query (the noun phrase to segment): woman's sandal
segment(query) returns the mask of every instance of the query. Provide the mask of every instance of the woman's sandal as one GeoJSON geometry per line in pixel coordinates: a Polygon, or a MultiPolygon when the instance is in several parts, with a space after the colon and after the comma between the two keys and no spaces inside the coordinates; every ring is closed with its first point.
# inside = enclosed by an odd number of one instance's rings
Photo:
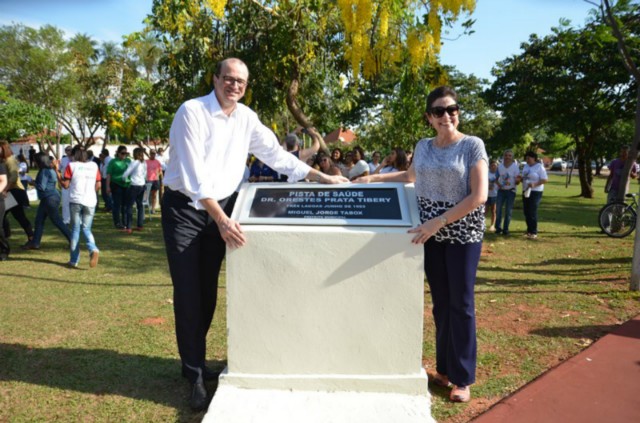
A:
{"type": "Polygon", "coordinates": [[[458,402],[463,403],[469,402],[471,397],[470,390],[469,386],[459,387],[454,385],[454,386],[450,394],[450,400],[454,402],[458,402]]]}
{"type": "Polygon", "coordinates": [[[434,377],[432,379],[433,383],[438,386],[447,388],[451,385],[447,376],[439,373],[436,373],[434,377]]]}

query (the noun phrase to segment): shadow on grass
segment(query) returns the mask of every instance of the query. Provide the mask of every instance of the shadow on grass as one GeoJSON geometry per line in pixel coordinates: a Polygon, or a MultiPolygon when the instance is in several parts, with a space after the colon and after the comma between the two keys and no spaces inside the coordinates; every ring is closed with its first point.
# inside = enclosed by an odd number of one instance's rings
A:
{"type": "MultiPolygon", "coordinates": [[[[129,283],[107,282],[103,283],[95,282],[89,282],[76,280],[48,278],[39,276],[20,275],[19,280],[21,281],[26,280],[30,280],[38,282],[50,282],[71,285],[105,286],[108,287],[138,287],[142,288],[155,287],[172,287],[171,283],[158,284],[146,283],[129,283]]],[[[89,269],[76,268],[68,270],[71,272],[82,272],[89,271],[89,269]]],[[[8,278],[14,278],[16,274],[4,273],[0,273],[0,276],[5,276],[8,278]]],[[[62,267],[66,267],[63,264],[62,267]]]]}
{"type": "Polygon", "coordinates": [[[593,266],[598,266],[618,264],[631,264],[631,257],[615,257],[613,258],[602,258],[591,259],[569,258],[561,258],[548,260],[544,260],[539,263],[525,263],[519,264],[520,266],[531,267],[539,267],[547,265],[556,265],[577,266],[575,267],[584,266],[590,267],[593,266]]]}
{"type": "MultiPolygon", "coordinates": [[[[37,263],[54,265],[62,267],[66,267],[66,262],[63,262],[46,259],[34,257],[33,255],[23,256],[18,256],[12,255],[10,257],[11,261],[16,262],[37,263]]],[[[78,268],[77,270],[83,270],[78,268]]]]}
{"type": "MultiPolygon", "coordinates": [[[[518,287],[527,287],[544,285],[554,287],[565,287],[560,290],[553,290],[547,292],[583,292],[581,290],[575,291],[566,289],[566,285],[577,283],[584,285],[594,284],[598,286],[603,283],[611,283],[615,284],[622,283],[628,283],[628,280],[615,275],[609,276],[597,276],[595,273],[587,274],[578,270],[558,271],[554,271],[544,270],[545,275],[552,275],[568,277],[574,276],[576,279],[564,279],[560,281],[550,278],[546,280],[536,279],[525,279],[526,274],[516,269],[489,269],[492,271],[501,271],[514,273],[514,278],[508,278],[503,276],[499,279],[492,277],[477,277],[476,282],[476,286],[484,285],[489,286],[518,287]],[[585,276],[590,276],[594,280],[585,280],[585,276]]],[[[537,292],[533,290],[528,290],[522,293],[530,294],[537,292]]],[[[537,291],[540,292],[546,292],[548,291],[537,291]]]]}
{"type": "Polygon", "coordinates": [[[597,339],[613,331],[620,326],[616,325],[590,325],[588,326],[577,326],[555,327],[549,327],[531,330],[529,333],[533,335],[555,338],[574,338],[579,339],[584,338],[597,339]]]}
{"type": "Polygon", "coordinates": [[[575,326],[537,329],[529,332],[533,334],[550,337],[571,337],[575,338],[592,337],[591,335],[596,335],[595,338],[598,338],[606,334],[610,334],[613,336],[625,337],[635,339],[640,339],[640,322],[637,318],[628,321],[622,325],[603,325],[581,326],[575,326]]]}
{"type": "MultiPolygon", "coordinates": [[[[27,383],[100,396],[105,395],[116,395],[144,401],[148,401],[178,409],[179,421],[200,421],[199,417],[188,408],[189,384],[181,377],[179,360],[175,359],[118,353],[114,351],[101,349],[48,348],[33,348],[26,345],[0,343],[0,381],[27,383]]],[[[221,372],[226,365],[226,361],[214,361],[208,363],[213,370],[221,372]]],[[[216,391],[217,380],[206,384],[210,395],[216,391]]]]}
{"type": "Polygon", "coordinates": [[[486,259],[480,263],[479,270],[490,274],[501,273],[501,278],[491,277],[477,277],[477,284],[482,284],[523,286],[544,284],[555,285],[574,282],[587,283],[612,282],[621,282],[620,276],[611,276],[612,266],[619,265],[631,265],[631,259],[624,257],[616,257],[614,258],[595,258],[591,259],[573,258],[559,258],[527,263],[514,263],[512,267],[491,267],[486,259]],[[576,281],[566,280],[559,281],[552,276],[565,277],[577,277],[576,281]],[[545,280],[541,280],[535,277],[543,274],[549,277],[545,280]],[[552,269],[548,266],[567,266],[559,269],[552,269]],[[507,274],[513,274],[514,278],[509,278],[507,274]],[[584,279],[590,277],[591,281],[584,279]]]}

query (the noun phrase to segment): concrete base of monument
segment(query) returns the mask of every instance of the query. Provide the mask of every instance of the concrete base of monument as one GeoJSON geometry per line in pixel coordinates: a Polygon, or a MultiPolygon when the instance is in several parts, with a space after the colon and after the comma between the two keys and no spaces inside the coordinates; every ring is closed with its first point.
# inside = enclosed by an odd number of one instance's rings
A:
{"type": "Polygon", "coordinates": [[[396,393],[409,395],[428,396],[428,378],[423,368],[417,374],[402,375],[344,375],[336,374],[322,375],[308,374],[302,375],[290,374],[286,375],[280,374],[252,374],[230,373],[227,367],[219,377],[219,386],[229,385],[243,389],[257,389],[294,391],[359,392],[396,393]]]}
{"type": "Polygon", "coordinates": [[[227,370],[220,376],[219,385],[204,421],[210,423],[432,423],[426,373],[422,367],[424,295],[423,246],[412,244],[409,229],[420,224],[413,188],[399,184],[357,186],[329,189],[313,184],[244,186],[234,210],[233,218],[242,223],[247,243],[243,248],[228,251],[226,258],[227,340],[227,370]],[[311,218],[321,212],[374,214],[373,204],[384,205],[376,219],[305,219],[287,218],[278,222],[282,204],[294,217],[303,212],[311,218]],[[394,210],[388,204],[396,202],[398,218],[382,219],[394,210]],[[312,199],[305,207],[293,199],[312,199]],[[261,218],[251,216],[251,210],[260,211],[261,218]]]}
{"type": "MultiPolygon", "coordinates": [[[[417,395],[373,392],[315,391],[298,391],[271,389],[246,389],[228,384],[222,379],[203,422],[208,423],[286,423],[290,422],[323,423],[436,423],[430,413],[430,394],[417,395]]],[[[426,391],[427,382],[425,374],[424,387],[426,391]]]]}

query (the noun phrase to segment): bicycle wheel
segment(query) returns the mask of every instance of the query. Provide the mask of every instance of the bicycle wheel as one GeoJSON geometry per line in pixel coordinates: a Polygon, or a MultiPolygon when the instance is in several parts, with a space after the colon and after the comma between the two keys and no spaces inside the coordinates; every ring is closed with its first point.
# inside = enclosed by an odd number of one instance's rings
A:
{"type": "Polygon", "coordinates": [[[622,238],[628,236],[635,229],[636,223],[636,212],[628,205],[622,202],[615,202],[605,205],[600,211],[598,220],[600,227],[608,236],[616,238],[622,238]]]}

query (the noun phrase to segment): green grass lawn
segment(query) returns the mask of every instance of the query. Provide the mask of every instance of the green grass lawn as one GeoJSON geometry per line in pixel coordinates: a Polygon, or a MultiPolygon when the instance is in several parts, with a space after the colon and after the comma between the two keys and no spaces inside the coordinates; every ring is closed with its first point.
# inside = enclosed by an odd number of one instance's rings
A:
{"type": "MultiPolygon", "coordinates": [[[[171,285],[164,254],[159,215],[155,214],[142,233],[128,235],[112,230],[110,214],[98,212],[93,229],[101,254],[99,267],[90,270],[85,245],[78,270],[63,267],[70,257],[61,234],[48,222],[40,251],[22,251],[19,247],[26,239],[14,219],[11,260],[0,263],[0,422],[43,421],[199,421],[203,414],[194,414],[185,406],[189,388],[181,377],[174,332],[171,285]]],[[[516,202],[510,237],[487,234],[479,271],[476,298],[479,349],[478,380],[473,389],[474,401],[464,405],[448,403],[445,390],[433,389],[433,413],[438,421],[465,421],[554,365],[580,351],[615,326],[640,312],[639,295],[628,290],[634,236],[619,240],[600,235],[595,216],[604,200],[602,179],[595,180],[597,199],[579,199],[577,181],[566,190],[562,178],[553,176],[544,193],[540,211],[540,238],[534,242],[521,237],[525,227],[519,198],[516,202]]],[[[221,279],[219,305],[209,337],[208,358],[219,368],[226,358],[225,281],[221,279]]],[[[426,290],[424,359],[429,372],[433,369],[433,333],[428,294],[426,290]]],[[[34,206],[28,213],[33,218],[34,206]]]]}

